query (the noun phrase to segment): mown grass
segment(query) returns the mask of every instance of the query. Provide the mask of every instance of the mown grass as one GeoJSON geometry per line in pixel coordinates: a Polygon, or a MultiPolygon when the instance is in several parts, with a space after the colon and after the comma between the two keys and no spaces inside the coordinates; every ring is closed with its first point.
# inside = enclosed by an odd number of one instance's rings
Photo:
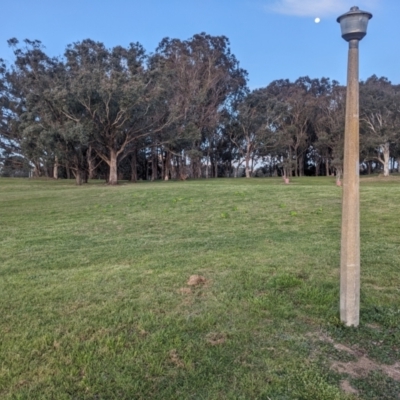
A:
{"type": "Polygon", "coordinates": [[[400,383],[386,376],[383,385],[378,371],[369,377],[353,378],[334,372],[331,362],[351,360],[351,356],[321,339],[321,332],[336,342],[356,348],[378,363],[393,364],[400,356],[399,249],[400,179],[364,179],[361,186],[362,293],[361,298],[361,326],[357,329],[343,328],[338,318],[341,191],[331,178],[297,178],[288,186],[273,178],[124,184],[111,188],[95,181],[80,188],[67,181],[0,179],[0,311],[0,398],[9,399],[350,399],[340,388],[340,381],[347,378],[359,392],[359,398],[398,398],[400,383]],[[207,284],[190,288],[185,284],[192,274],[204,275],[207,284]]]}

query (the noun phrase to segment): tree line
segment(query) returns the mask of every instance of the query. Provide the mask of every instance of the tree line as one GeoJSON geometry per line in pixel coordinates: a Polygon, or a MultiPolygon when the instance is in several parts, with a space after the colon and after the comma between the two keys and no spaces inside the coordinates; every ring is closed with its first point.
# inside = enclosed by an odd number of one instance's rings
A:
{"type": "MultiPolygon", "coordinates": [[[[250,90],[247,85],[247,74],[231,51],[227,37],[200,33],[187,40],[165,38],[151,55],[139,43],[108,48],[102,43],[87,39],[67,46],[62,57],[49,57],[40,41],[9,39],[8,44],[13,48],[15,59],[11,65],[0,59],[0,166],[3,176],[28,169],[35,177],[75,178],[77,185],[95,178],[105,179],[111,185],[122,179],[136,180],[177,179],[228,176],[251,176],[280,175],[289,176],[342,174],[346,88],[333,79],[301,77],[293,82],[286,79],[274,81],[264,88],[250,90]]],[[[393,85],[387,78],[374,76],[360,83],[360,171],[365,174],[379,170],[386,176],[396,168],[400,173],[400,85],[393,85]]]]}

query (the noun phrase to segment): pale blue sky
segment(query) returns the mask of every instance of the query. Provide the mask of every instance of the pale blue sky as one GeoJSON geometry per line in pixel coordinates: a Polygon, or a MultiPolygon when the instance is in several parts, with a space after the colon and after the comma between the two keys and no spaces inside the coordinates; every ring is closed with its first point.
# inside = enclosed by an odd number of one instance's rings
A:
{"type": "Polygon", "coordinates": [[[395,84],[400,84],[400,0],[194,0],[13,0],[3,2],[1,7],[2,19],[0,29],[0,58],[12,61],[12,53],[5,42],[11,37],[42,40],[49,55],[62,55],[67,44],[88,38],[105,43],[108,48],[117,45],[127,46],[130,42],[140,42],[150,54],[164,37],[187,39],[196,33],[205,32],[212,35],[225,35],[230,39],[232,51],[249,74],[249,87],[254,88],[266,86],[273,80],[287,78],[292,80],[307,75],[313,78],[329,77],[346,84],[347,43],[340,37],[340,28],[335,19],[354,5],[373,13],[367,35],[360,44],[360,78],[365,79],[373,74],[385,76],[395,84]],[[322,18],[318,25],[313,21],[316,17],[322,18]]]}

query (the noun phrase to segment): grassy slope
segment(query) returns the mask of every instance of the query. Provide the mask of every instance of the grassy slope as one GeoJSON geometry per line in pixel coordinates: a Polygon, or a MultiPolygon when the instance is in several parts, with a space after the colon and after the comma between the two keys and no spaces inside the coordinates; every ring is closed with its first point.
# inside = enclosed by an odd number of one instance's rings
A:
{"type": "MultiPolygon", "coordinates": [[[[349,356],[336,350],[331,343],[318,340],[319,331],[327,332],[335,341],[361,349],[372,359],[389,364],[400,358],[399,237],[400,181],[364,180],[361,188],[362,260],[362,323],[358,330],[342,328],[338,322],[338,312],[341,192],[330,178],[301,178],[286,186],[274,179],[188,181],[130,184],[111,187],[93,183],[80,188],[64,182],[0,179],[0,311],[0,397],[5,398],[204,399],[345,399],[338,383],[343,377],[329,369],[332,360],[346,360],[349,356]],[[193,274],[202,274],[208,283],[185,292],[187,279],[193,274]]],[[[399,383],[375,374],[365,379],[353,379],[351,384],[359,389],[361,398],[394,398],[400,390],[399,383]]]]}

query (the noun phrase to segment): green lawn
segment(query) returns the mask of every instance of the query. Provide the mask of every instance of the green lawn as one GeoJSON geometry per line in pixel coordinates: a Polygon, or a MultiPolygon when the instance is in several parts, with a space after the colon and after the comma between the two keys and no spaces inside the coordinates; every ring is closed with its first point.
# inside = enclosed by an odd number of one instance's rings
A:
{"type": "Polygon", "coordinates": [[[358,329],[343,328],[338,319],[341,193],[333,178],[297,178],[285,186],[280,179],[234,179],[126,184],[111,188],[98,181],[78,188],[70,181],[42,181],[1,178],[0,183],[0,399],[186,399],[399,399],[400,385],[400,330],[400,178],[364,178],[361,184],[361,260],[362,266],[361,323],[358,329]],[[202,275],[207,281],[194,287],[186,284],[193,274],[202,275]]]}

